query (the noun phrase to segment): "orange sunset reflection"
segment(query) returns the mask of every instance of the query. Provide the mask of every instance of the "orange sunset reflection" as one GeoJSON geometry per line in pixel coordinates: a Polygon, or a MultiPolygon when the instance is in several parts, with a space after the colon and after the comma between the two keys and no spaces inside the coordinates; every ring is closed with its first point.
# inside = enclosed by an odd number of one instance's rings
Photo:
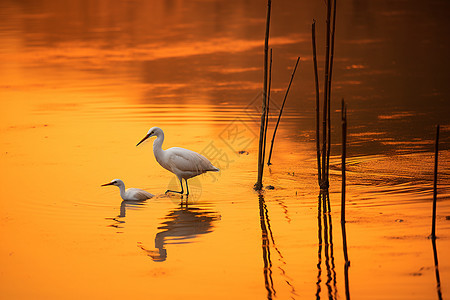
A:
{"type": "Polygon", "coordinates": [[[267,4],[259,1],[186,1],[182,0],[122,1],[6,1],[0,2],[0,161],[2,190],[0,226],[0,293],[4,299],[138,298],[167,299],[350,299],[421,299],[446,298],[450,290],[450,204],[450,166],[448,110],[450,92],[448,81],[448,22],[449,3],[443,1],[377,2],[350,0],[338,1],[336,43],[331,110],[330,191],[321,195],[317,182],[315,115],[315,92],[311,42],[311,21],[316,19],[320,89],[323,93],[325,14],[323,1],[273,1],[270,40],[273,56],[268,141],[269,145],[296,58],[301,57],[275,138],[271,166],[264,167],[264,192],[255,193],[262,95],[264,31],[267,4]],[[200,153],[221,170],[189,179],[190,197],[164,192],[168,189],[180,190],[177,177],[160,166],[153,155],[152,138],[135,147],[153,125],[164,129],[165,139],[162,148],[181,147],[200,153]],[[347,182],[346,223],[341,227],[341,97],[348,105],[347,182]],[[430,242],[435,124],[441,124],[438,187],[437,241],[430,242]],[[114,178],[123,179],[127,187],[137,187],[156,195],[143,202],[123,202],[117,189],[99,187],[114,178]]]}

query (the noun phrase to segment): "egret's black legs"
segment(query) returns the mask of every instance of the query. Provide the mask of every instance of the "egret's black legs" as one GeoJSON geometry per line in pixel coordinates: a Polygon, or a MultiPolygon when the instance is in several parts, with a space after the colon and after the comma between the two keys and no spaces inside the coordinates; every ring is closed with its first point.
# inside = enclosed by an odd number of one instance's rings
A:
{"type": "Polygon", "coordinates": [[[166,190],[165,194],[166,193],[171,192],[181,194],[183,194],[184,190],[183,189],[182,181],[180,178],[181,192],[177,191],[170,190],[166,190]]]}
{"type": "Polygon", "coordinates": [[[186,187],[187,191],[186,195],[189,195],[189,191],[188,186],[187,179],[185,179],[186,187]]]}

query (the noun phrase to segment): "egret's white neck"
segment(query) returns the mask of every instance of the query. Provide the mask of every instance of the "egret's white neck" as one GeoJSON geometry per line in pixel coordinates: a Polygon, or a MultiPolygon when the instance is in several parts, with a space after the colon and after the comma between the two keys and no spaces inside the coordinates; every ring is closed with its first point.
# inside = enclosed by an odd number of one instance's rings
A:
{"type": "Polygon", "coordinates": [[[118,186],[120,190],[120,194],[122,198],[125,196],[125,185],[123,184],[121,184],[118,186]]]}
{"type": "Polygon", "coordinates": [[[162,155],[164,150],[162,149],[162,145],[164,141],[164,134],[165,133],[162,132],[158,133],[157,137],[153,143],[153,151],[156,158],[157,156],[157,158],[161,155],[162,155]]]}

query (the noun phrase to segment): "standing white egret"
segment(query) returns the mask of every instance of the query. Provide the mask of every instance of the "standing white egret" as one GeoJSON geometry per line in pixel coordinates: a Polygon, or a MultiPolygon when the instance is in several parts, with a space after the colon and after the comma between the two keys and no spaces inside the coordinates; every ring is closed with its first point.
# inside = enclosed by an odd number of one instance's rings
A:
{"type": "Polygon", "coordinates": [[[157,127],[154,127],[149,130],[147,134],[136,146],[137,146],[150,137],[156,136],[156,139],[153,144],[153,149],[154,155],[158,163],[163,167],[176,175],[180,182],[181,188],[181,192],[169,190],[165,192],[172,192],[182,194],[184,193],[182,179],[184,179],[186,183],[186,187],[187,191],[185,195],[189,195],[187,179],[191,178],[209,171],[218,172],[218,168],[214,167],[210,161],[202,155],[193,151],[177,147],[173,147],[166,150],[161,149],[164,139],[164,134],[163,130],[157,127]]]}
{"type": "Polygon", "coordinates": [[[140,201],[149,199],[153,197],[154,197],[154,195],[146,191],[140,189],[134,188],[125,189],[125,185],[123,181],[119,179],[114,179],[109,183],[101,185],[102,186],[106,186],[111,185],[118,186],[120,190],[120,196],[121,196],[123,200],[140,201]]]}

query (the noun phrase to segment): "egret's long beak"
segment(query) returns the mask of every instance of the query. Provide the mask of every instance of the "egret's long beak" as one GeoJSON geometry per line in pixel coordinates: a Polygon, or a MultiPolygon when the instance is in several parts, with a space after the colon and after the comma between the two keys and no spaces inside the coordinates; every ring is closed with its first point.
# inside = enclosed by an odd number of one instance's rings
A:
{"type": "Polygon", "coordinates": [[[135,146],[137,146],[143,142],[148,138],[150,137],[150,134],[148,134],[135,146]]]}
{"type": "Polygon", "coordinates": [[[110,183],[107,183],[100,186],[103,186],[113,185],[113,184],[111,181],[110,183]]]}

